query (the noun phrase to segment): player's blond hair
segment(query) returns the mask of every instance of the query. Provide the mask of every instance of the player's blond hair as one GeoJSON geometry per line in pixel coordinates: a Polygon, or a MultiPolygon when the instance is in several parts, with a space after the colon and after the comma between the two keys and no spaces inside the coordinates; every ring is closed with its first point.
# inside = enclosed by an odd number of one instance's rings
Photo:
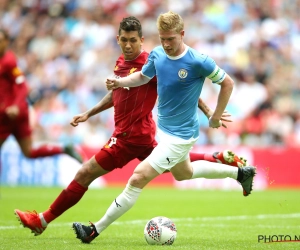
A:
{"type": "Polygon", "coordinates": [[[159,15],[157,19],[157,26],[158,30],[165,31],[169,31],[174,30],[178,33],[184,29],[184,23],[182,17],[178,14],[171,11],[159,15]]]}

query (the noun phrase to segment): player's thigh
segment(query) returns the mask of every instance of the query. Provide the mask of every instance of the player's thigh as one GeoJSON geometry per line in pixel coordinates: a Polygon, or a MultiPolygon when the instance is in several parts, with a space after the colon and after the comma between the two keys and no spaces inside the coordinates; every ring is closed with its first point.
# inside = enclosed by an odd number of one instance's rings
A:
{"type": "Polygon", "coordinates": [[[171,167],[170,171],[176,180],[179,181],[189,179],[191,178],[193,173],[193,169],[190,163],[190,159],[188,158],[178,163],[172,168],[171,167]]]}
{"type": "MultiPolygon", "coordinates": [[[[150,164],[157,172],[162,173],[169,170],[169,171],[178,164],[181,163],[189,159],[189,152],[194,144],[194,140],[187,140],[183,141],[183,140],[172,141],[172,139],[165,138],[159,142],[156,148],[155,148],[147,159],[150,164]]],[[[185,167],[182,171],[183,172],[187,170],[185,167]]],[[[184,175],[188,175],[187,173],[184,175]]]]}

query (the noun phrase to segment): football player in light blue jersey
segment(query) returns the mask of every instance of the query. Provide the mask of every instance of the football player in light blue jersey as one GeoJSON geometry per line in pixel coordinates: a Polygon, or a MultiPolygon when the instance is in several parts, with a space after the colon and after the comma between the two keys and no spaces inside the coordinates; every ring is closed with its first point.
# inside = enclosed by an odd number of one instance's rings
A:
{"type": "MultiPolygon", "coordinates": [[[[156,47],[150,54],[147,62],[144,66],[141,73],[150,79],[156,75],[158,80],[158,127],[165,133],[179,137],[183,139],[197,138],[199,135],[199,124],[197,110],[198,100],[206,77],[212,79],[213,83],[222,83],[221,87],[229,89],[225,91],[229,94],[220,97],[227,103],[232,89],[232,80],[224,71],[217,66],[213,59],[185,45],[180,55],[175,54],[176,56],[166,54],[163,46],[156,47]]],[[[168,44],[166,41],[164,44],[168,44]]]]}
{"type": "Polygon", "coordinates": [[[104,215],[97,223],[97,230],[99,234],[134,205],[142,190],[151,180],[166,171],[170,171],[177,181],[198,178],[216,179],[229,177],[240,182],[243,189],[243,195],[247,196],[251,193],[253,181],[256,170],[254,166],[247,166],[243,168],[238,168],[218,163],[203,161],[195,161],[191,163],[189,157],[189,152],[196,141],[198,136],[199,125],[197,117],[197,103],[205,78],[210,78],[212,82],[220,85],[220,90],[215,111],[209,121],[209,126],[214,129],[221,126],[221,117],[229,100],[233,87],[233,80],[208,57],[201,54],[187,46],[183,41],[184,33],[184,24],[181,16],[170,11],[159,16],[157,20],[157,26],[162,47],[156,47],[150,54],[141,72],[136,72],[126,77],[117,79],[107,79],[106,84],[107,88],[111,90],[121,87],[133,87],[145,84],[156,75],[157,79],[159,104],[158,105],[158,131],[159,143],[149,156],[136,167],[124,190],[112,203],[104,215]]]}

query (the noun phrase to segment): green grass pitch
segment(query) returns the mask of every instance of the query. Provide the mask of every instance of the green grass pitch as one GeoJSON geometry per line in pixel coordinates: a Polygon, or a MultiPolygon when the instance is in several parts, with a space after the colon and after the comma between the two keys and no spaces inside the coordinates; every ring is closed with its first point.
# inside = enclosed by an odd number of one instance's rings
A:
{"type": "Polygon", "coordinates": [[[280,242],[266,243],[262,240],[258,242],[259,235],[268,237],[276,235],[281,235],[295,237],[300,237],[300,190],[279,190],[255,191],[248,197],[242,197],[242,191],[196,190],[181,190],[173,188],[159,188],[149,187],[145,188],[134,207],[127,213],[109,227],[97,238],[90,244],[83,244],[76,238],[71,226],[74,221],[81,222],[85,224],[89,221],[96,222],[104,213],[113,200],[122,190],[121,188],[90,189],[78,204],[66,212],[56,220],[51,223],[43,234],[35,237],[28,229],[21,226],[15,217],[13,211],[16,208],[23,210],[35,210],[40,213],[47,208],[61,191],[61,188],[21,187],[0,187],[0,249],[44,250],[77,249],[94,249],[111,250],[126,249],[130,250],[153,249],[170,249],[174,250],[181,249],[191,250],[209,249],[213,250],[234,249],[300,249],[300,242],[280,242]],[[151,218],[160,215],[168,217],[175,222],[178,232],[176,240],[172,246],[148,246],[143,235],[143,230],[146,223],[151,218]]]}

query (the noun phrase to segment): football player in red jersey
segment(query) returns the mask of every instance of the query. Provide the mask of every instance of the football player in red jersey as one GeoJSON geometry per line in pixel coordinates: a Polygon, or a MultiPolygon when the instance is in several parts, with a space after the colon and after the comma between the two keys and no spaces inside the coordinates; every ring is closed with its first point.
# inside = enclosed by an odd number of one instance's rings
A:
{"type": "MultiPolygon", "coordinates": [[[[48,224],[78,202],[87,190],[89,185],[97,178],[106,174],[117,168],[121,168],[134,159],[144,160],[152,151],[157,144],[155,139],[156,125],[152,117],[152,110],[155,104],[157,97],[157,88],[156,79],[152,79],[151,83],[130,89],[126,88],[120,88],[110,92],[97,104],[91,109],[81,114],[75,116],[71,122],[71,126],[76,126],[81,122],[85,122],[90,117],[114,106],[114,111],[115,129],[110,139],[102,149],[79,169],[74,179],[67,188],[62,191],[56,199],[45,212],[37,214],[37,211],[29,212],[23,212],[16,209],[15,214],[22,224],[32,230],[35,236],[40,235],[46,228],[48,224]]],[[[123,54],[117,59],[114,71],[115,77],[124,77],[136,71],[140,71],[147,59],[148,53],[142,49],[144,39],[140,22],[134,17],[123,18],[120,24],[117,40],[123,54]]],[[[243,161],[231,152],[232,155],[226,153],[223,159],[223,152],[214,155],[208,154],[198,154],[194,153],[190,155],[192,161],[199,160],[217,161],[233,165],[244,165],[243,161]]],[[[200,100],[199,105],[208,117],[212,114],[212,111],[200,100]]],[[[77,234],[78,238],[87,244],[94,237],[86,239],[77,234]]],[[[223,121],[232,121],[228,118],[228,114],[224,114],[223,121]]],[[[91,230],[89,226],[85,228],[91,230]]]]}
{"type": "Polygon", "coordinates": [[[44,145],[34,148],[32,146],[31,128],[29,122],[29,110],[27,100],[27,89],[25,77],[22,72],[18,67],[16,58],[13,52],[8,49],[9,43],[9,38],[8,33],[4,30],[0,28],[0,148],[8,137],[9,135],[13,135],[16,139],[24,155],[29,158],[35,158],[55,155],[65,153],[82,162],[81,156],[76,152],[74,148],[70,145],[64,147],[49,145],[44,145]]]}

